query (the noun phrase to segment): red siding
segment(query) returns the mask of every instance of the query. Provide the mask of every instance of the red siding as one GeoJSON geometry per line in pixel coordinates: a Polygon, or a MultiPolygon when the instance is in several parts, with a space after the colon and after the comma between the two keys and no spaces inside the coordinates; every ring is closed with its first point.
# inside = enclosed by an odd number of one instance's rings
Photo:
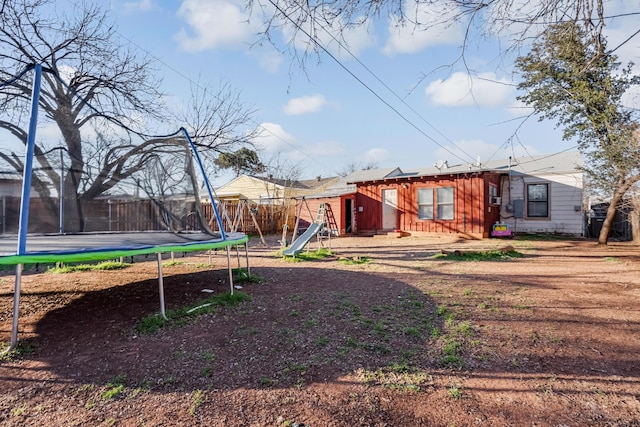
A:
{"type": "Polygon", "coordinates": [[[376,182],[358,184],[356,198],[356,219],[359,232],[377,232],[382,230],[382,189],[396,189],[398,196],[397,210],[398,226],[401,230],[411,232],[448,234],[453,233],[464,234],[474,238],[488,237],[493,223],[499,220],[499,206],[489,205],[489,183],[500,184],[499,174],[471,174],[457,174],[415,178],[399,178],[376,182]],[[437,191],[438,187],[454,187],[454,220],[426,220],[418,219],[418,210],[417,189],[422,188],[434,188],[434,198],[437,206],[437,191]]]}
{"type": "Polygon", "coordinates": [[[302,208],[300,212],[300,227],[305,228],[316,219],[319,207],[323,203],[327,204],[327,221],[329,228],[337,230],[339,235],[345,235],[347,226],[346,221],[346,199],[355,199],[355,196],[339,196],[328,198],[318,198],[301,200],[297,200],[296,214],[302,203],[302,208]]]}

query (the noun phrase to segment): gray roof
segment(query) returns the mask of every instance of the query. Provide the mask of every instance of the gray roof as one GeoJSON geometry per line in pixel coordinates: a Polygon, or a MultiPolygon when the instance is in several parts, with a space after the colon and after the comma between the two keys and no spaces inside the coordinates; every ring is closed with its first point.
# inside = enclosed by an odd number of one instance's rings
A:
{"type": "Polygon", "coordinates": [[[390,178],[402,178],[430,176],[474,172],[491,172],[506,173],[510,171],[515,174],[538,175],[573,173],[579,171],[582,164],[582,157],[579,151],[572,150],[554,154],[531,156],[493,160],[478,164],[471,163],[450,165],[444,163],[439,167],[433,166],[404,172],[398,168],[376,169],[356,172],[346,177],[348,183],[375,181],[390,178]]]}
{"type": "Polygon", "coordinates": [[[337,177],[318,177],[314,179],[300,180],[294,180],[278,178],[260,176],[254,175],[246,175],[252,178],[263,181],[278,185],[284,187],[289,187],[297,189],[314,189],[333,181],[337,179],[337,177]]]}
{"type": "Polygon", "coordinates": [[[21,181],[23,180],[23,175],[14,171],[0,171],[0,180],[21,181]]]}

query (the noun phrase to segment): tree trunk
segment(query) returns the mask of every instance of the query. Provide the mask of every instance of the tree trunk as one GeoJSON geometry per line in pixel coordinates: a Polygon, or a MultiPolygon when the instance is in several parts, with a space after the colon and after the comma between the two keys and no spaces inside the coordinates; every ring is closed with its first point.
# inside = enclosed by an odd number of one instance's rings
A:
{"type": "Polygon", "coordinates": [[[607,244],[610,233],[617,211],[619,203],[628,189],[630,184],[623,179],[620,179],[618,183],[609,204],[600,234],[598,238],[598,244],[603,246],[607,244]]]}
{"type": "Polygon", "coordinates": [[[632,200],[632,210],[629,215],[629,221],[631,225],[632,231],[632,240],[634,244],[640,244],[640,196],[635,196],[632,200]]]}
{"type": "Polygon", "coordinates": [[[610,204],[607,210],[606,216],[601,229],[598,239],[598,245],[606,245],[608,241],[609,236],[617,211],[617,202],[612,199],[610,204]]]}

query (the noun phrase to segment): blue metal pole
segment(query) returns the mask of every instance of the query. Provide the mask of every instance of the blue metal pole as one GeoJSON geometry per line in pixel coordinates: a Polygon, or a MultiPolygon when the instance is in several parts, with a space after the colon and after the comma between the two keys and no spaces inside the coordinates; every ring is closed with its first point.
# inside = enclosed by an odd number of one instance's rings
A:
{"type": "MultiPolygon", "coordinates": [[[[28,222],[33,164],[36,129],[42,70],[42,66],[36,63],[32,94],[32,104],[23,174],[23,180],[22,197],[20,211],[18,243],[17,254],[23,256],[26,252],[26,241],[28,226],[28,222]]],[[[15,348],[18,342],[18,333],[19,311],[21,291],[21,281],[23,265],[18,263],[16,267],[14,293],[12,327],[10,346],[3,353],[7,353],[15,348]]]]}
{"type": "Polygon", "coordinates": [[[202,162],[196,147],[185,128],[181,128],[187,139],[195,156],[203,177],[212,205],[218,226],[220,230],[221,236],[223,240],[226,240],[226,234],[217,208],[215,202],[213,195],[213,190],[208,179],[202,162]]]}
{"type": "Polygon", "coordinates": [[[27,236],[30,199],[34,152],[40,89],[41,84],[42,68],[42,64],[36,64],[32,93],[31,115],[27,141],[23,175],[22,201],[21,199],[17,255],[22,255],[26,253],[26,236],[27,236]]]}

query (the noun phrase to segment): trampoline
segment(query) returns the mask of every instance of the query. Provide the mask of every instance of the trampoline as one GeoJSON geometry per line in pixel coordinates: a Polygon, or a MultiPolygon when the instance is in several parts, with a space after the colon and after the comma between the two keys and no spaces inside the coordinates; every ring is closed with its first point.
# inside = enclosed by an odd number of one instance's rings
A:
{"type": "MultiPolygon", "coordinates": [[[[204,163],[193,140],[183,127],[171,135],[156,136],[137,133],[118,122],[110,123],[83,99],[78,100],[79,108],[88,109],[87,115],[101,121],[94,124],[114,133],[112,145],[105,145],[104,140],[91,140],[80,150],[62,135],[52,139],[50,133],[37,142],[38,113],[43,66],[35,65],[26,71],[34,71],[29,129],[23,164],[9,164],[22,174],[22,190],[13,217],[5,214],[5,201],[3,197],[2,234],[0,238],[0,266],[15,266],[15,277],[11,342],[6,352],[17,346],[22,272],[24,265],[87,262],[155,254],[158,267],[158,284],[161,314],[166,320],[162,264],[162,256],[167,253],[204,251],[226,249],[230,291],[234,291],[230,249],[235,246],[240,269],[240,246],[244,246],[246,269],[250,275],[248,256],[248,235],[234,231],[226,232],[216,205],[216,197],[208,179],[204,163]],[[7,219],[17,219],[14,232],[7,232],[7,219]],[[65,141],[66,146],[50,147],[65,141]]],[[[57,75],[53,75],[57,82],[68,88],[71,95],[78,96],[57,75]]],[[[25,77],[23,73],[12,84],[25,77]]]]}

